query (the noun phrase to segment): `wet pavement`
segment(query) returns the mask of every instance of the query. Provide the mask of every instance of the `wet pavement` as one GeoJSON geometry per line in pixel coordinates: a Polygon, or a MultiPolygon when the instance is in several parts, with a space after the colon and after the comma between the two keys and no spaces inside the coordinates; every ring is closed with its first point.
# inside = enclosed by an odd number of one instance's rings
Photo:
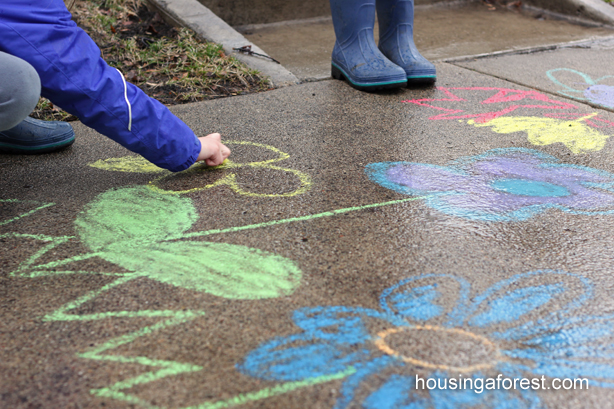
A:
{"type": "Polygon", "coordinates": [[[42,156],[0,156],[0,311],[0,406],[10,408],[376,408],[538,408],[607,408],[614,398],[614,303],[611,298],[614,239],[614,170],[611,51],[607,44],[438,65],[438,86],[374,94],[359,92],[338,81],[313,82],[263,93],[174,107],[173,111],[198,133],[220,132],[233,151],[232,159],[219,169],[197,168],[174,176],[149,166],[115,143],[77,123],[77,142],[65,151],[42,156]],[[555,379],[588,379],[590,390],[556,389],[555,379]],[[510,385],[524,377],[531,386],[513,389],[510,385]],[[462,383],[466,389],[452,388],[452,380],[462,383]]]}
{"type": "Polygon", "coordinates": [[[509,55],[496,58],[475,59],[459,62],[458,65],[475,70],[479,72],[507,79],[516,83],[527,85],[533,88],[571,98],[599,108],[605,107],[614,111],[614,77],[611,70],[604,71],[604,67],[614,67],[614,39],[595,42],[581,43],[555,50],[550,50],[529,55],[509,55]],[[548,80],[544,81],[544,69],[548,80]]]}
{"type": "MultiPolygon", "coordinates": [[[[555,44],[611,35],[611,30],[603,27],[583,27],[564,21],[547,19],[542,15],[535,15],[513,8],[495,7],[482,2],[476,2],[453,6],[443,4],[417,6],[415,13],[415,41],[418,48],[425,57],[432,60],[441,60],[506,50],[519,49],[555,44]]],[[[247,39],[262,48],[268,55],[280,61],[282,65],[302,80],[317,80],[330,78],[330,57],[335,40],[331,17],[308,19],[238,27],[247,39]]],[[[378,38],[378,27],[376,23],[374,29],[376,42],[378,38]]]]}

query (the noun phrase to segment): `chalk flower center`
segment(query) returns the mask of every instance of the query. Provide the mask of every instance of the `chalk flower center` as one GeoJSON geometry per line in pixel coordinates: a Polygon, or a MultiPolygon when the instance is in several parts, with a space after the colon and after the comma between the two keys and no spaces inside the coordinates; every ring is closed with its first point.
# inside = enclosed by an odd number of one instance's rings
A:
{"type": "Polygon", "coordinates": [[[399,327],[386,330],[377,334],[375,345],[383,352],[420,367],[466,373],[491,368],[500,360],[499,348],[487,338],[461,329],[426,325],[419,325],[410,327],[399,327]]]}
{"type": "Polygon", "coordinates": [[[572,193],[569,190],[562,186],[546,182],[520,179],[500,179],[491,183],[491,186],[496,190],[521,196],[542,197],[563,197],[568,196],[572,193]]]}

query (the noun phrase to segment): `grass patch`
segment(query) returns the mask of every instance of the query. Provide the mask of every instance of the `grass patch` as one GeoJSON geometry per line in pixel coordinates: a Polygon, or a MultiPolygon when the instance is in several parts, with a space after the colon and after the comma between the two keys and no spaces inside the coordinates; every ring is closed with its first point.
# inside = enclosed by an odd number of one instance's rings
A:
{"type": "MultiPolygon", "coordinates": [[[[78,0],[70,6],[75,22],[88,33],[100,48],[104,59],[110,66],[120,69],[127,81],[136,85],[149,95],[168,105],[184,103],[264,91],[270,88],[267,79],[255,71],[250,69],[233,57],[225,55],[221,46],[198,39],[193,31],[185,28],[176,29],[166,24],[158,14],[147,9],[141,0],[78,0]]],[[[42,98],[31,117],[48,120],[72,120],[77,119],[54,106],[47,100],[42,98]]]]}

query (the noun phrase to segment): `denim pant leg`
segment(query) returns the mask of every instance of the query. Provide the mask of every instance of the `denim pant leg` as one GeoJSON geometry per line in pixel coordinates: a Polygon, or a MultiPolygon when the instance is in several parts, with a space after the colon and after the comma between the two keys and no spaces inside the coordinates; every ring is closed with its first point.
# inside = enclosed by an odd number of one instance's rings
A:
{"type": "Polygon", "coordinates": [[[0,51],[0,132],[15,127],[32,112],[38,102],[40,96],[41,88],[40,78],[34,68],[27,62],[21,59],[0,51]]]}

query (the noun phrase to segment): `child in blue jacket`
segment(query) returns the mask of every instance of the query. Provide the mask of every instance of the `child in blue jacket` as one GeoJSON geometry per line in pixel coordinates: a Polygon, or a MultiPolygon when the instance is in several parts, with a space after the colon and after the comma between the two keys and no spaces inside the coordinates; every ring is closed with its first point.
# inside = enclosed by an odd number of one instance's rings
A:
{"type": "Polygon", "coordinates": [[[37,134],[51,140],[51,144],[70,144],[73,138],[64,123],[59,125],[24,118],[32,108],[33,94],[38,101],[39,88],[41,95],[66,111],[76,116],[86,125],[105,135],[160,167],[176,172],[187,169],[196,161],[204,160],[210,166],[220,165],[229,155],[231,151],[221,143],[219,133],[198,138],[191,129],[163,105],[132,84],[126,82],[122,73],[102,60],[100,50],[91,38],[71,20],[71,15],[62,0],[3,0],[0,4],[0,112],[0,145],[11,145],[10,140],[22,138],[26,149],[36,143],[37,134]],[[52,139],[61,134],[59,142],[52,139]]]}

